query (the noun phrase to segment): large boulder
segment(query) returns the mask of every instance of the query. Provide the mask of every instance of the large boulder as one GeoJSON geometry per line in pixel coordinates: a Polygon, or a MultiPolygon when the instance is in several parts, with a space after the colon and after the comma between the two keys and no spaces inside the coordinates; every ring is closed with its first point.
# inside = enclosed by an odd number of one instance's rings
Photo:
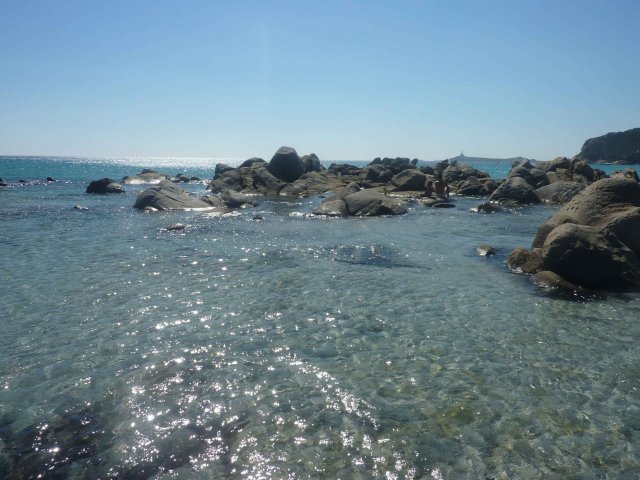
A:
{"type": "Polygon", "coordinates": [[[571,181],[559,181],[536,189],[536,193],[540,199],[544,202],[558,204],[565,204],[568,202],[579,193],[587,187],[584,184],[571,181]]]}
{"type": "Polygon", "coordinates": [[[123,186],[112,179],[106,178],[101,179],[93,181],[87,186],[86,193],[99,194],[125,193],[125,191],[123,186]]]}
{"type": "Polygon", "coordinates": [[[640,128],[635,128],[621,132],[612,132],[602,136],[589,139],[585,141],[577,158],[590,162],[621,163],[633,164],[640,163],[640,128]]]}
{"type": "Polygon", "coordinates": [[[526,180],[519,176],[514,176],[504,181],[491,195],[488,201],[495,202],[521,204],[536,204],[541,202],[540,198],[538,197],[534,188],[526,180]]]}
{"type": "Polygon", "coordinates": [[[487,173],[474,168],[468,165],[455,162],[445,168],[442,172],[442,179],[447,183],[452,183],[465,180],[470,177],[483,178],[488,178],[489,176],[487,173]]]}
{"type": "Polygon", "coordinates": [[[125,176],[122,180],[122,184],[158,184],[162,181],[170,178],[169,175],[162,173],[149,169],[144,169],[140,174],[132,176],[125,176]]]}
{"type": "Polygon", "coordinates": [[[424,191],[427,179],[427,175],[416,169],[406,169],[395,175],[391,178],[391,182],[398,190],[405,191],[424,191]]]}
{"type": "Polygon", "coordinates": [[[146,190],[139,194],[133,207],[139,209],[164,210],[221,210],[220,205],[212,205],[212,202],[205,199],[191,196],[187,192],[170,181],[164,180],[157,185],[146,190]]]}
{"type": "Polygon", "coordinates": [[[406,203],[399,199],[387,196],[380,192],[372,189],[360,189],[356,183],[351,183],[340,189],[332,196],[324,200],[321,205],[312,212],[318,215],[343,216],[364,216],[397,215],[407,213],[406,203]]]}
{"type": "Polygon", "coordinates": [[[578,194],[552,217],[539,227],[530,252],[520,248],[515,250],[507,263],[516,269],[525,257],[529,260],[535,256],[539,256],[539,261],[531,263],[533,267],[526,269],[527,273],[550,271],[576,285],[594,288],[640,286],[640,184],[634,180],[611,178],[597,181],[578,194]]]}
{"type": "Polygon", "coordinates": [[[344,198],[348,211],[351,215],[358,216],[400,215],[407,213],[407,208],[404,201],[384,195],[383,193],[370,189],[365,189],[349,195],[344,198]]]}
{"type": "Polygon", "coordinates": [[[276,152],[269,163],[268,168],[269,171],[272,175],[281,180],[289,183],[295,181],[305,173],[305,166],[303,162],[299,157],[295,149],[283,146],[276,152]]]}

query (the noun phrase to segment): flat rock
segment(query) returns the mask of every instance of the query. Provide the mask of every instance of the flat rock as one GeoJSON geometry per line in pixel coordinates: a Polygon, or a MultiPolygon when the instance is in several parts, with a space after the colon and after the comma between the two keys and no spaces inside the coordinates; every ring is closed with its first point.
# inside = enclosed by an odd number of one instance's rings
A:
{"type": "Polygon", "coordinates": [[[191,196],[186,191],[166,179],[157,185],[146,190],[139,194],[134,205],[134,208],[146,210],[149,207],[158,210],[223,210],[219,207],[215,206],[201,198],[191,196]]]}
{"type": "Polygon", "coordinates": [[[105,194],[124,193],[125,191],[123,186],[118,183],[114,180],[107,178],[102,179],[93,181],[87,186],[86,193],[99,194],[105,194]]]}

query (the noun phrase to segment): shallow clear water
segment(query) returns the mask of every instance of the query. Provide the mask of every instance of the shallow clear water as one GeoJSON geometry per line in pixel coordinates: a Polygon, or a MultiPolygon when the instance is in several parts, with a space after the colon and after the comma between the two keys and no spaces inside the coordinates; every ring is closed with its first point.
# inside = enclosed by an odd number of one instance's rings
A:
{"type": "MultiPolygon", "coordinates": [[[[523,276],[511,274],[503,260],[516,245],[529,246],[538,225],[555,211],[548,206],[486,216],[468,212],[479,199],[456,199],[457,209],[436,210],[413,205],[407,215],[393,218],[321,219],[307,215],[321,199],[264,200],[259,207],[224,216],[187,212],[144,214],[132,208],[139,185],[116,197],[84,195],[88,180],[137,173],[132,165],[29,160],[10,164],[0,158],[0,178],[58,178],[61,182],[0,189],[0,477],[15,478],[375,478],[637,478],[640,474],[640,295],[635,292],[608,294],[589,299],[548,296],[523,276]],[[489,259],[476,255],[475,248],[485,242],[497,248],[499,254],[489,259]],[[164,228],[173,223],[189,224],[186,230],[171,233],[164,228]],[[89,210],[73,210],[78,203],[89,210]]],[[[213,168],[184,168],[185,174],[208,178],[213,168]]],[[[193,192],[203,191],[203,185],[188,185],[193,192]]]]}

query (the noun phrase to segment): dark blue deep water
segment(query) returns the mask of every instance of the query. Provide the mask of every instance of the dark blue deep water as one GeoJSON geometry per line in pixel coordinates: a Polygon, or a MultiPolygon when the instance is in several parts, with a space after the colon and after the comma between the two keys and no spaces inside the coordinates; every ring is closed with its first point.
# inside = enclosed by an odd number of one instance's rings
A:
{"type": "MultiPolygon", "coordinates": [[[[411,204],[408,215],[393,218],[323,219],[309,215],[320,199],[266,199],[257,207],[222,216],[196,212],[142,213],[131,208],[143,186],[130,186],[123,195],[94,196],[83,193],[90,180],[136,174],[143,166],[210,179],[216,160],[121,160],[0,157],[0,177],[11,184],[0,191],[0,478],[110,479],[229,478],[359,478],[501,479],[522,478],[640,478],[640,293],[607,293],[594,298],[555,296],[541,291],[526,277],[509,272],[503,261],[515,246],[529,246],[539,224],[554,213],[556,207],[538,206],[486,216],[469,212],[481,199],[455,198],[456,209],[437,210],[411,204]],[[492,244],[499,254],[492,258],[479,257],[474,249],[481,244],[492,244]],[[176,222],[189,225],[176,233],[165,229],[176,222]],[[54,183],[41,182],[48,175],[59,180],[54,183]]],[[[485,165],[494,176],[504,176],[509,165],[485,165]]],[[[204,184],[191,183],[188,190],[203,193],[204,184]]]]}

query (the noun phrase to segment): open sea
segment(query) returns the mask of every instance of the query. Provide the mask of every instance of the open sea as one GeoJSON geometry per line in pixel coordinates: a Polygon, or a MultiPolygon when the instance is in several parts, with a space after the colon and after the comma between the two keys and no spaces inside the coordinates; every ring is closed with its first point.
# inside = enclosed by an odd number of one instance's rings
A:
{"type": "MultiPolygon", "coordinates": [[[[0,157],[0,175],[10,186],[0,188],[0,479],[261,479],[350,478],[373,479],[640,479],[640,292],[614,292],[587,298],[549,294],[505,267],[504,260],[515,246],[530,246],[537,227],[559,207],[535,206],[486,216],[468,211],[483,199],[454,198],[456,209],[432,209],[412,204],[406,216],[378,218],[324,219],[309,214],[322,199],[264,198],[258,207],[219,216],[200,212],[143,213],[132,208],[137,194],[147,186],[128,186],[126,194],[106,196],[84,194],[90,180],[136,174],[145,167],[211,179],[216,159],[104,159],[0,157]],[[488,259],[475,253],[481,244],[494,245],[498,254],[488,259]],[[183,231],[167,231],[167,225],[188,224],[183,231]]],[[[497,179],[506,175],[510,164],[476,164],[497,179]]],[[[185,189],[204,194],[203,183],[190,183],[185,189]]]]}

